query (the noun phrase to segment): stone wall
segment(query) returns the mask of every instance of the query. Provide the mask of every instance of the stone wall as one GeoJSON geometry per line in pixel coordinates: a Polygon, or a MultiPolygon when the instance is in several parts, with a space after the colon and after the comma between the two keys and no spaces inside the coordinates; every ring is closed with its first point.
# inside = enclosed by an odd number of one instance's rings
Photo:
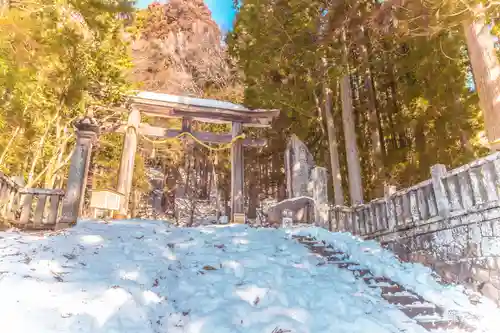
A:
{"type": "Polygon", "coordinates": [[[446,220],[438,222],[437,230],[432,232],[425,232],[419,233],[418,229],[401,234],[395,239],[387,241],[382,237],[382,242],[404,261],[419,262],[433,269],[446,283],[458,283],[480,292],[495,301],[500,302],[500,207],[495,207],[473,214],[466,214],[452,219],[456,221],[446,220]]]}
{"type": "Polygon", "coordinates": [[[367,239],[376,239],[391,249],[404,261],[420,262],[432,268],[447,282],[460,283],[478,291],[499,303],[500,297],[500,154],[496,153],[448,172],[443,165],[436,165],[431,168],[431,178],[410,188],[397,191],[388,190],[385,197],[373,200],[369,203],[352,207],[333,207],[330,212],[330,229],[338,231],[348,231],[367,239]]]}

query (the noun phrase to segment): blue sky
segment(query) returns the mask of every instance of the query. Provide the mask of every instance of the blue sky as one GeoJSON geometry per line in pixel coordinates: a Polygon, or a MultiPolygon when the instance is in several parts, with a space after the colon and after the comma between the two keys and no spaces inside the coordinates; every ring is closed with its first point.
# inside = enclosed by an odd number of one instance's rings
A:
{"type": "MultiPolygon", "coordinates": [[[[205,0],[205,2],[211,11],[214,19],[219,25],[224,32],[229,31],[232,27],[233,20],[235,16],[235,12],[233,6],[233,0],[205,0]]],[[[153,2],[153,0],[137,0],[137,6],[140,8],[145,8],[149,3],[153,2]]],[[[160,0],[161,3],[165,0],[160,0]]]]}

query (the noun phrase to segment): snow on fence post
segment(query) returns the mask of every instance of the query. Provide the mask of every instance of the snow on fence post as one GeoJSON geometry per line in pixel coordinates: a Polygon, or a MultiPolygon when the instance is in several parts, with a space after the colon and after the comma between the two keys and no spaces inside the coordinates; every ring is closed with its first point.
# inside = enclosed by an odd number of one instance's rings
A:
{"type": "Polygon", "coordinates": [[[355,216],[357,217],[358,229],[359,234],[362,235],[369,233],[370,213],[369,209],[369,205],[365,204],[363,205],[359,205],[355,207],[355,216]]]}
{"type": "Polygon", "coordinates": [[[391,231],[395,230],[396,222],[396,218],[395,213],[396,213],[393,195],[396,191],[396,187],[392,185],[386,185],[384,188],[384,192],[386,208],[387,223],[387,227],[389,231],[391,231]]]}
{"type": "Polygon", "coordinates": [[[374,222],[372,210],[372,206],[369,204],[368,204],[364,206],[365,208],[363,209],[365,213],[366,219],[366,230],[368,233],[372,233],[374,231],[373,224],[374,222]]]}
{"type": "Polygon", "coordinates": [[[495,176],[495,191],[499,192],[498,193],[498,196],[500,196],[500,158],[496,158],[498,159],[493,160],[492,165],[492,172],[495,176]]]}
{"type": "Polygon", "coordinates": [[[409,191],[410,203],[410,216],[414,223],[418,222],[420,219],[420,212],[418,204],[417,191],[416,189],[413,189],[409,191]]]}
{"type": "Polygon", "coordinates": [[[361,233],[361,220],[359,210],[360,212],[359,206],[354,206],[353,208],[352,217],[353,221],[352,225],[352,234],[355,235],[360,235],[361,233]]]}
{"type": "Polygon", "coordinates": [[[345,211],[347,208],[343,206],[338,206],[337,215],[337,219],[338,227],[339,231],[344,232],[348,230],[347,223],[347,221],[345,211]]]}
{"type": "Polygon", "coordinates": [[[411,224],[412,220],[411,212],[410,207],[410,194],[408,190],[405,190],[404,194],[402,196],[402,209],[403,217],[402,222],[403,220],[403,225],[407,226],[411,224]]]}
{"type": "Polygon", "coordinates": [[[368,207],[370,207],[370,212],[371,228],[371,232],[376,232],[377,230],[378,219],[377,218],[377,206],[375,201],[370,201],[372,202],[368,203],[368,207]]]}
{"type": "Polygon", "coordinates": [[[484,192],[483,184],[481,183],[481,179],[478,168],[470,168],[468,171],[472,186],[474,201],[475,205],[480,205],[486,202],[485,201],[485,200],[483,192],[484,192]]]}
{"type": "Polygon", "coordinates": [[[348,207],[348,208],[344,210],[343,216],[344,224],[344,228],[346,232],[351,232],[352,234],[352,212],[354,208],[348,207]]]}
{"type": "Polygon", "coordinates": [[[467,209],[473,206],[474,202],[473,200],[471,184],[469,176],[467,172],[462,172],[458,174],[457,173],[457,177],[459,186],[459,190],[461,199],[461,203],[462,209],[467,209]]]}
{"type": "Polygon", "coordinates": [[[442,164],[436,164],[431,167],[431,179],[437,206],[438,215],[444,218],[448,217],[450,212],[450,207],[449,202],[444,184],[443,179],[446,175],[447,171],[445,166],[442,164]]]}
{"type": "Polygon", "coordinates": [[[385,220],[383,207],[385,206],[385,202],[383,199],[380,199],[376,200],[374,205],[375,213],[376,220],[375,229],[377,232],[385,229],[384,220],[385,220]]]}
{"type": "Polygon", "coordinates": [[[421,219],[426,220],[429,216],[429,211],[427,203],[427,198],[424,196],[426,196],[425,189],[427,185],[428,184],[425,185],[420,187],[416,190],[417,202],[421,219]]]}
{"type": "Polygon", "coordinates": [[[448,189],[450,198],[450,209],[451,211],[460,210],[461,208],[460,198],[459,191],[459,186],[458,177],[456,174],[452,174],[448,176],[443,180],[448,189]]]}
{"type": "Polygon", "coordinates": [[[329,213],[330,227],[330,231],[334,232],[338,231],[338,227],[336,217],[335,210],[336,212],[336,207],[334,206],[329,208],[329,213]]]}
{"type": "Polygon", "coordinates": [[[16,206],[19,200],[19,186],[9,178],[0,172],[0,219],[11,220],[14,218],[14,214],[16,206]]]}
{"type": "Polygon", "coordinates": [[[482,177],[483,182],[485,186],[486,196],[488,202],[498,200],[498,194],[496,190],[496,186],[495,182],[498,176],[495,174],[494,161],[490,161],[483,165],[481,169],[482,177]]]}

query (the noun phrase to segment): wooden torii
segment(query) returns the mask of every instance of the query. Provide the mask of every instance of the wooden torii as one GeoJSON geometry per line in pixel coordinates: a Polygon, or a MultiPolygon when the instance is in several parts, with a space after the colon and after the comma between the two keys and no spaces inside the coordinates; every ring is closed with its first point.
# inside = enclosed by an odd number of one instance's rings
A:
{"type": "Polygon", "coordinates": [[[241,105],[215,100],[171,95],[162,93],[141,91],[129,97],[130,111],[127,124],[121,127],[118,131],[125,133],[117,186],[117,191],[125,196],[120,209],[121,216],[126,216],[128,212],[128,204],[131,191],[135,157],[139,135],[155,137],[161,139],[178,137],[183,134],[187,134],[204,143],[227,144],[231,143],[231,222],[239,222],[244,215],[243,187],[244,183],[243,146],[256,147],[266,146],[266,140],[242,138],[244,127],[270,127],[272,120],[279,115],[280,110],[264,110],[260,109],[252,110],[241,105]],[[222,134],[209,132],[197,132],[191,130],[191,124],[193,120],[209,123],[231,124],[231,132],[222,134]],[[168,118],[180,118],[182,122],[182,128],[165,128],[152,126],[141,122],[141,115],[168,118]]]}

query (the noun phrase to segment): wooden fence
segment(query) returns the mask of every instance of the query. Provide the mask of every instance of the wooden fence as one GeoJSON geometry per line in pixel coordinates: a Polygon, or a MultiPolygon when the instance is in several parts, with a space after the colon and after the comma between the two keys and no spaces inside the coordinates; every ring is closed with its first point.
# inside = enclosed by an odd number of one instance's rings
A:
{"type": "Polygon", "coordinates": [[[385,198],[379,198],[367,203],[351,207],[339,206],[332,207],[330,211],[330,229],[336,231],[348,231],[354,234],[372,238],[420,226],[428,226],[429,230],[433,229],[432,225],[459,216],[476,212],[480,212],[500,205],[500,153],[495,153],[450,171],[447,171],[444,165],[434,165],[431,169],[431,178],[407,189],[396,191],[387,190],[385,198]]]}
{"type": "Polygon", "coordinates": [[[11,224],[16,227],[24,229],[51,229],[55,227],[60,213],[61,203],[65,191],[57,189],[46,189],[22,188],[9,178],[0,172],[0,220],[11,224]]]}

